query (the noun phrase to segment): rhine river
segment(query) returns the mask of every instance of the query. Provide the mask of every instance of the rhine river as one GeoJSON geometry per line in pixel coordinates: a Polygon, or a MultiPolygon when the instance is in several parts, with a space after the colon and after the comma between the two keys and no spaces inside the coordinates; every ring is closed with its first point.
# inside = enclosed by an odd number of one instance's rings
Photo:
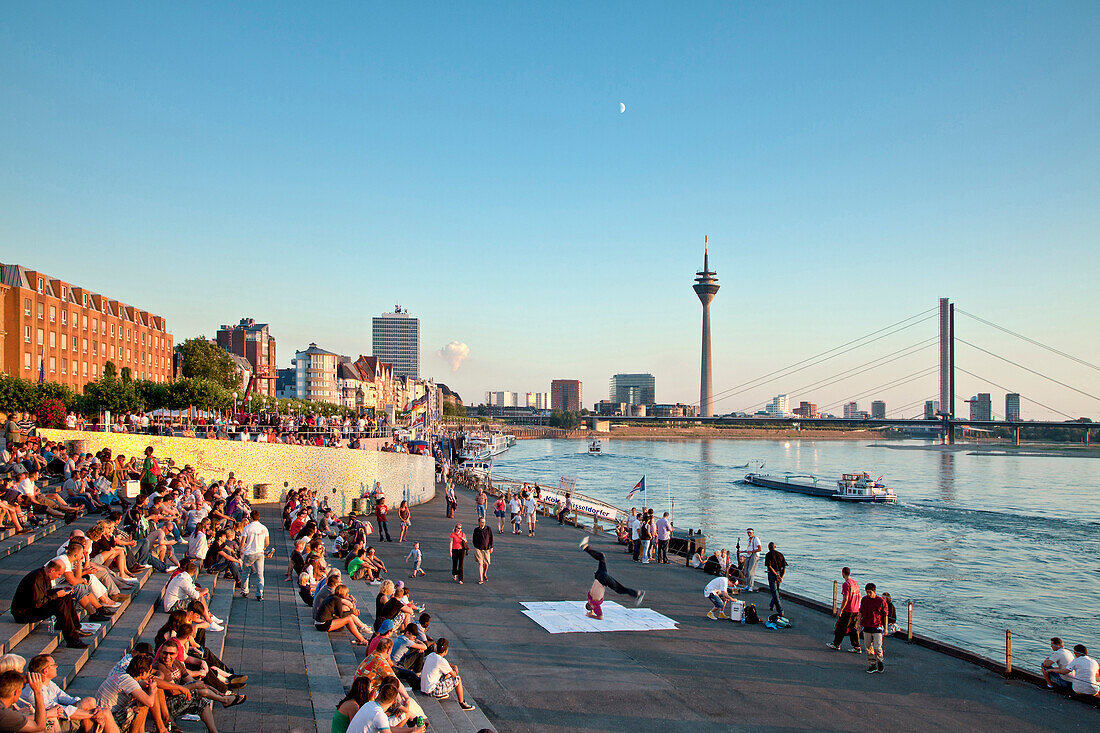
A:
{"type": "MultiPolygon", "coordinates": [[[[667,487],[671,487],[675,527],[704,529],[709,547],[733,547],[751,525],[765,545],[773,540],[790,565],[784,585],[793,591],[828,602],[841,567],[848,564],[860,585],[871,582],[892,595],[904,629],[906,600],[914,601],[914,629],[1003,661],[1005,629],[1012,630],[1014,665],[1035,668],[1049,651],[1046,641],[1053,635],[1097,649],[1100,641],[1100,459],[1083,457],[1013,457],[970,455],[963,451],[899,450],[860,441],[771,440],[604,440],[604,456],[587,456],[587,442],[576,440],[526,440],[495,459],[495,475],[556,486],[561,475],[578,478],[577,491],[625,508],[643,505],[640,493],[628,502],[625,495],[643,474],[647,475],[648,502],[658,516],[668,508],[667,487]],[[754,459],[766,460],[765,473],[810,473],[831,484],[843,472],[866,471],[898,491],[898,505],[857,506],[738,483],[747,469],[734,468],[754,459]]],[[[767,612],[767,592],[756,595],[758,610],[767,612]]],[[[919,446],[925,442],[896,440],[888,445],[919,446]]],[[[785,609],[797,625],[798,605],[785,609]]],[[[767,582],[761,564],[756,580],[767,582]]],[[[700,595],[700,614],[708,608],[700,595]]]]}

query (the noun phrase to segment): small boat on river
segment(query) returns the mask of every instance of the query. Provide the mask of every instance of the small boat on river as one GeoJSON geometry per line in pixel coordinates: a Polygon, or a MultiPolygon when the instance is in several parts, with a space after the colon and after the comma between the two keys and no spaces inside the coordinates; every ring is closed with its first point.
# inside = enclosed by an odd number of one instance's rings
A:
{"type": "Polygon", "coordinates": [[[846,473],[833,485],[819,484],[817,476],[808,475],[778,475],[750,473],[743,478],[746,483],[767,488],[854,503],[896,503],[897,499],[896,491],[882,484],[876,479],[871,479],[867,472],[860,473],[846,473]]]}
{"type": "Polygon", "coordinates": [[[602,446],[601,440],[597,438],[590,441],[588,448],[588,455],[603,455],[602,446]]]}

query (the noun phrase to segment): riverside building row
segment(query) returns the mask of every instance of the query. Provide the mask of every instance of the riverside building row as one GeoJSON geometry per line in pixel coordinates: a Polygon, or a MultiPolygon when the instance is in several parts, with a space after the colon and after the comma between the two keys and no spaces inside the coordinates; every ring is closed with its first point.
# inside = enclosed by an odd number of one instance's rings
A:
{"type": "Polygon", "coordinates": [[[43,273],[15,264],[0,264],[0,362],[5,373],[31,380],[42,379],[66,385],[79,392],[85,384],[101,377],[106,363],[111,362],[120,370],[128,367],[133,378],[161,382],[171,381],[173,366],[173,337],[167,331],[165,318],[43,273]]]}

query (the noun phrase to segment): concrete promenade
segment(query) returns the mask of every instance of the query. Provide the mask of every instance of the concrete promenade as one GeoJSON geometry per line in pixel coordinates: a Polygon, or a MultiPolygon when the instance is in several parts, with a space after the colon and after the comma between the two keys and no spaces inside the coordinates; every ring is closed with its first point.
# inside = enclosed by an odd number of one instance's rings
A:
{"type": "MultiPolygon", "coordinates": [[[[601,534],[592,546],[607,553],[610,573],[626,585],[648,591],[644,604],[680,622],[678,631],[550,634],[521,613],[520,601],[583,600],[596,565],[578,546],[582,531],[542,517],[535,536],[497,535],[489,583],[479,586],[472,552],[467,559],[465,585],[451,582],[447,536],[456,520],[461,522],[468,536],[477,522],[471,493],[460,489],[457,519],[448,521],[442,496],[413,510],[412,538],[420,541],[428,574],[412,583],[414,598],[429,605],[435,635],[451,639],[451,656],[480,707],[500,731],[821,730],[1096,730],[1100,725],[1099,710],[894,638],[885,641],[886,674],[867,675],[865,657],[826,649],[833,625],[829,616],[789,602],[784,609],[794,627],[783,631],[710,620],[704,616],[710,605],[701,592],[710,577],[681,565],[636,565],[613,539],[601,534]]],[[[407,577],[405,544],[378,544],[393,577],[407,577]]],[[[741,595],[766,617],[769,598],[767,591],[741,595]]],[[[608,599],[628,604],[630,600],[608,593],[608,599]]],[[[1038,659],[1017,662],[1037,665],[1038,659]]]]}

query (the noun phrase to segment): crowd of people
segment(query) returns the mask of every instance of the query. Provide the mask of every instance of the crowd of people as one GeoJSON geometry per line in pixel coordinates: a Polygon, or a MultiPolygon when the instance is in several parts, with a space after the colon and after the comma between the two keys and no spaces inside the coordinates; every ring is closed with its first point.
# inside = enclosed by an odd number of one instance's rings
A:
{"type": "MultiPolygon", "coordinates": [[[[389,509],[381,487],[377,482],[364,498],[369,502],[367,514],[353,514],[344,521],[335,519],[324,498],[305,488],[289,492],[283,511],[284,527],[294,543],[284,580],[297,581],[300,600],[310,608],[317,632],[347,631],[353,645],[366,648],[349,691],[333,714],[332,730],[336,733],[362,733],[388,729],[393,733],[421,733],[427,725],[422,710],[409,688],[442,700],[454,695],[462,709],[471,710],[457,668],[448,658],[449,641],[431,636],[431,614],[414,599],[408,582],[396,578],[370,541],[394,542],[388,530],[389,509]],[[360,581],[375,587],[374,609],[361,609],[350,585],[360,581]]],[[[401,526],[396,543],[412,543],[405,560],[412,563],[410,579],[424,574],[419,543],[411,538],[412,518],[406,501],[397,508],[401,526]]],[[[456,525],[451,541],[459,534],[460,548],[466,541],[460,525],[456,525]]],[[[461,583],[461,562],[454,576],[461,583]]]]}
{"type": "Polygon", "coordinates": [[[62,445],[45,441],[36,446],[8,443],[22,459],[8,464],[19,483],[1,502],[6,524],[29,526],[35,513],[71,519],[73,514],[100,512],[105,516],[86,531],[73,530],[52,560],[24,575],[11,598],[11,617],[25,624],[52,619],[69,648],[86,648],[86,638],[119,610],[129,591],[138,586],[138,574],[150,569],[168,576],[161,601],[168,619],[151,642],[139,643],[115,665],[93,698],[72,699],[51,682],[58,675],[54,658],[44,654],[7,668],[0,675],[0,699],[15,698],[0,720],[0,730],[41,730],[41,716],[57,730],[143,731],[150,720],[158,733],[174,731],[176,720],[201,719],[208,731],[216,732],[213,704],[230,707],[244,703],[246,696],[238,692],[248,682],[205,647],[206,632],[223,632],[226,621],[210,612],[210,591],[200,583],[200,569],[233,578],[242,595],[247,596],[250,576],[257,576],[259,601],[263,591],[263,558],[270,554],[268,534],[245,497],[243,481],[233,475],[207,484],[188,466],[162,465],[149,446],[140,461],[112,455],[109,448],[96,453],[69,455],[62,445]],[[138,481],[140,489],[132,499],[119,490],[123,481],[138,481]],[[61,490],[39,488],[39,477],[62,485],[61,490]]]}

